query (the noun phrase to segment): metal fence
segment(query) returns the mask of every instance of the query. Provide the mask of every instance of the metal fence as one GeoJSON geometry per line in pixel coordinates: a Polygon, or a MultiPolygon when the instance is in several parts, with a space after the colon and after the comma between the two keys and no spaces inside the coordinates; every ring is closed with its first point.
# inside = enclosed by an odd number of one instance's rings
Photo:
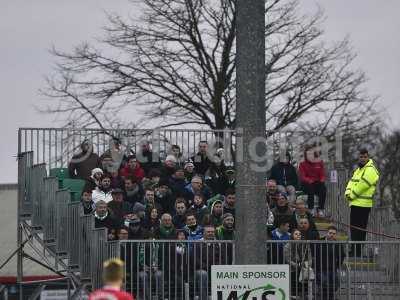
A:
{"type": "MultiPolygon", "coordinates": [[[[34,164],[46,163],[48,169],[66,167],[74,154],[80,151],[80,145],[84,140],[88,140],[92,143],[94,152],[100,155],[110,148],[113,138],[118,138],[127,152],[133,151],[137,153],[144,142],[149,142],[152,146],[154,152],[162,159],[168,154],[172,145],[178,145],[184,158],[190,158],[197,150],[199,141],[207,141],[212,149],[225,148],[226,162],[230,163],[234,162],[234,152],[244,146],[234,130],[180,129],[108,129],[62,128],[20,128],[18,135],[18,153],[32,151],[34,154],[32,158],[34,164]]],[[[335,140],[329,140],[325,137],[317,137],[313,132],[293,131],[266,132],[267,154],[273,159],[268,162],[270,163],[280,155],[284,154],[288,151],[293,154],[295,161],[299,162],[304,144],[311,143],[322,143],[322,153],[325,161],[330,160],[340,147],[335,140]]]]}
{"type": "Polygon", "coordinates": [[[120,241],[120,258],[126,262],[126,270],[125,289],[130,292],[136,295],[138,299],[153,299],[155,296],[158,299],[194,299],[196,296],[199,299],[207,299],[210,293],[211,275],[211,265],[230,264],[234,264],[234,245],[232,241],[218,241],[214,240],[200,241],[189,241],[185,240],[179,241],[145,240],[137,240],[135,241],[128,240],[124,241],[120,241]]]}

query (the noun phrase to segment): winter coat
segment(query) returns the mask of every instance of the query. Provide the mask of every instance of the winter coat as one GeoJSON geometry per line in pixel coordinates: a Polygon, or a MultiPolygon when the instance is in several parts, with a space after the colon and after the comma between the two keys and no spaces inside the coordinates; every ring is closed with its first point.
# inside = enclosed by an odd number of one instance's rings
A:
{"type": "Polygon", "coordinates": [[[312,162],[308,160],[305,160],[300,163],[299,168],[299,174],[301,183],[307,184],[311,184],[317,182],[325,182],[326,177],[325,172],[324,164],[323,161],[312,162]]]}
{"type": "Polygon", "coordinates": [[[296,170],[294,166],[289,163],[278,162],[278,163],[274,165],[271,169],[271,172],[270,179],[274,179],[277,183],[277,184],[285,187],[290,186],[292,186],[297,187],[298,183],[298,178],[296,170]]]}
{"type": "Polygon", "coordinates": [[[134,170],[131,169],[128,165],[121,169],[120,174],[121,177],[125,177],[125,178],[129,176],[133,176],[140,182],[144,178],[145,174],[144,170],[142,169],[140,164],[138,163],[140,162],[136,162],[136,166],[134,170]]]}

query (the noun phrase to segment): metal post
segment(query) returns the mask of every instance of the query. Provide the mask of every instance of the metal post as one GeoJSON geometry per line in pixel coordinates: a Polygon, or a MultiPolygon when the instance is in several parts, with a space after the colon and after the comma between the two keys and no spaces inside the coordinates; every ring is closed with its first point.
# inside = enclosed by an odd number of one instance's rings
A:
{"type": "Polygon", "coordinates": [[[17,245],[18,249],[17,260],[17,282],[19,293],[19,299],[22,300],[23,298],[22,279],[23,281],[23,247],[21,247],[22,243],[23,234],[22,229],[21,215],[22,211],[22,203],[24,200],[24,193],[25,187],[21,186],[22,182],[21,177],[24,171],[22,168],[25,168],[21,161],[23,159],[21,155],[21,128],[18,131],[18,151],[17,155],[18,161],[18,192],[17,215],[17,245]]]}
{"type": "Polygon", "coordinates": [[[236,241],[236,264],[261,264],[266,262],[266,248],[265,244],[266,236],[265,219],[264,215],[265,209],[265,170],[256,170],[255,166],[266,165],[266,161],[255,163],[255,158],[265,157],[266,151],[266,144],[265,139],[266,135],[265,94],[265,0],[237,0],[237,29],[237,108],[236,112],[238,140],[243,144],[242,153],[237,153],[237,178],[236,225],[237,230],[236,241]]]}

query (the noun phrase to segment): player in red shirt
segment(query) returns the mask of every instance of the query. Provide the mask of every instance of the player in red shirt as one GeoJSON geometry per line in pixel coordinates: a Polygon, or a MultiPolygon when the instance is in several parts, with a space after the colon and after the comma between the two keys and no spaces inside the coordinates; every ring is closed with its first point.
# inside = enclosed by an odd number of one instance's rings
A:
{"type": "Polygon", "coordinates": [[[89,300],[134,300],[133,296],[123,291],[121,291],[121,287],[123,283],[124,273],[124,264],[122,260],[118,259],[109,259],[104,264],[103,273],[104,287],[94,292],[89,295],[89,300]]]}

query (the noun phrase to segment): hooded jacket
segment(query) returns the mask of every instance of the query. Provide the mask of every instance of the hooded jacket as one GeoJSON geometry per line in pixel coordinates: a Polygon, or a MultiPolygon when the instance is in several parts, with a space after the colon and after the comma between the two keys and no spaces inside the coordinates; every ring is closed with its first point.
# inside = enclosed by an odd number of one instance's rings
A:
{"type": "Polygon", "coordinates": [[[121,169],[120,174],[121,177],[125,177],[125,178],[131,175],[132,176],[133,176],[140,182],[144,178],[145,174],[144,170],[141,167],[140,163],[138,162],[136,162],[136,166],[133,171],[127,164],[125,167],[121,169]]]}
{"type": "Polygon", "coordinates": [[[275,180],[276,181],[278,185],[285,186],[283,187],[292,186],[297,187],[298,183],[298,179],[296,170],[294,166],[289,163],[278,162],[278,163],[274,165],[271,169],[271,174],[270,178],[275,180]]]}
{"type": "Polygon", "coordinates": [[[312,184],[316,182],[325,182],[325,170],[323,161],[321,160],[314,162],[312,162],[306,159],[306,160],[302,161],[299,166],[299,171],[300,181],[303,183],[308,184],[312,184]]]}

